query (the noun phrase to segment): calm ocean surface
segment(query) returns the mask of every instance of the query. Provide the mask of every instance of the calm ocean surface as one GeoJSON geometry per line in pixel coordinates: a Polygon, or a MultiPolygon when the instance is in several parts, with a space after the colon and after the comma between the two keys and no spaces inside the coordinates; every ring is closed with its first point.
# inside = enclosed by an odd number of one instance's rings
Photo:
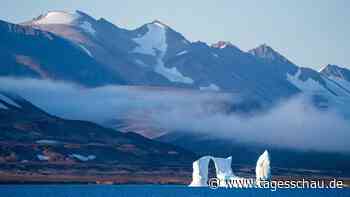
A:
{"type": "Polygon", "coordinates": [[[269,190],[243,189],[218,189],[214,190],[207,188],[190,188],[185,186],[149,185],[124,185],[120,186],[114,185],[0,185],[0,197],[89,197],[157,197],[201,197],[218,196],[222,197],[231,196],[229,197],[237,196],[262,197],[266,196],[287,197],[295,196],[300,197],[310,197],[317,196],[324,197],[329,196],[350,197],[350,189],[336,189],[328,190],[302,189],[289,190],[285,189],[279,190],[273,192],[269,190]]]}

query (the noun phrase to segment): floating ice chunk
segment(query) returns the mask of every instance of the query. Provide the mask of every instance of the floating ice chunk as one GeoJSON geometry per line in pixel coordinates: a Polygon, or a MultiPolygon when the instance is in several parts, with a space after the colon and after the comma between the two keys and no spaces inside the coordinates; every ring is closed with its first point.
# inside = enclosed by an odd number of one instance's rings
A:
{"type": "Polygon", "coordinates": [[[190,186],[199,187],[204,186],[208,186],[207,182],[208,180],[208,169],[209,161],[214,157],[209,156],[205,156],[193,162],[193,166],[192,181],[190,185],[190,186]]]}
{"type": "Polygon", "coordinates": [[[268,151],[264,150],[266,151],[258,158],[256,166],[256,177],[257,181],[262,180],[269,180],[271,179],[270,164],[270,160],[268,151]]]}
{"type": "Polygon", "coordinates": [[[228,178],[233,177],[234,175],[232,171],[231,165],[232,161],[232,155],[231,157],[225,158],[212,158],[214,162],[215,165],[217,178],[224,180],[228,178]]]}
{"type": "Polygon", "coordinates": [[[193,173],[192,175],[193,179],[190,185],[191,186],[196,186],[194,187],[201,186],[208,186],[207,181],[208,183],[208,166],[211,159],[214,163],[216,169],[216,173],[217,177],[221,180],[226,180],[232,177],[234,177],[234,175],[231,168],[232,157],[224,158],[218,158],[210,156],[204,156],[197,160],[197,161],[193,162],[193,173]]]}

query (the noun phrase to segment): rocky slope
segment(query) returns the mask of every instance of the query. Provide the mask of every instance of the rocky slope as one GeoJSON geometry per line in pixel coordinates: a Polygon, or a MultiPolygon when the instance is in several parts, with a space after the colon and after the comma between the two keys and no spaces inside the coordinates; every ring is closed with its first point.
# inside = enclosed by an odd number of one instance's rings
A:
{"type": "MultiPolygon", "coordinates": [[[[11,94],[0,92],[0,164],[3,172],[22,173],[27,174],[31,172],[39,175],[41,170],[49,174],[54,174],[60,172],[70,176],[81,173],[82,168],[86,170],[84,173],[89,174],[90,171],[94,171],[90,176],[95,176],[97,172],[112,173],[147,173],[155,175],[166,170],[168,174],[172,171],[181,171],[188,172],[191,168],[191,162],[196,156],[192,153],[183,149],[170,145],[150,140],[134,133],[122,133],[111,129],[107,129],[90,122],[75,120],[68,120],[53,116],[41,110],[22,98],[11,94]]],[[[152,178],[148,177],[151,182],[152,178]]]]}
{"type": "Polygon", "coordinates": [[[72,82],[87,86],[100,86],[106,84],[124,84],[124,81],[115,73],[104,67],[86,53],[82,46],[76,45],[65,39],[48,32],[35,29],[31,27],[13,24],[2,21],[0,21],[0,40],[1,44],[0,49],[1,63],[0,72],[0,76],[24,77],[29,77],[42,78],[72,82]]]}

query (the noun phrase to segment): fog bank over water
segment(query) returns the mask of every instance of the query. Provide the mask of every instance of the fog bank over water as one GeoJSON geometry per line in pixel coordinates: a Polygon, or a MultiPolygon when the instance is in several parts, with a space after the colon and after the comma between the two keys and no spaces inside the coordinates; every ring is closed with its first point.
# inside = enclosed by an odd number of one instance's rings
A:
{"type": "Polygon", "coordinates": [[[281,102],[265,112],[254,115],[248,117],[227,112],[226,107],[242,100],[240,96],[233,94],[159,88],[120,86],[109,86],[87,89],[73,84],[46,80],[26,79],[0,78],[1,89],[15,93],[30,101],[34,104],[52,114],[69,119],[77,119],[93,121],[99,123],[125,116],[137,119],[141,118],[148,121],[149,125],[169,131],[185,131],[214,135],[219,138],[232,139],[245,143],[258,143],[303,150],[350,152],[350,145],[348,141],[350,137],[350,121],[346,120],[334,110],[321,111],[313,107],[308,98],[301,95],[281,102]]]}

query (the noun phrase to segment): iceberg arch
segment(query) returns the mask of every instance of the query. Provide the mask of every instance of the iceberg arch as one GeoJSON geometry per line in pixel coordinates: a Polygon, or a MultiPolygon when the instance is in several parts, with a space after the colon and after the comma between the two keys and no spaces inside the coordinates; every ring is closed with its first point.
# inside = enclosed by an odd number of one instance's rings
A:
{"type": "Polygon", "coordinates": [[[223,179],[234,176],[233,172],[231,167],[232,157],[224,158],[218,158],[210,156],[204,156],[194,162],[193,163],[193,171],[192,176],[193,178],[191,183],[190,186],[208,186],[207,181],[208,183],[208,168],[210,160],[214,161],[214,165],[216,170],[216,174],[217,178],[221,178],[223,179]]]}
{"type": "MultiPolygon", "coordinates": [[[[219,181],[219,186],[226,186],[226,180],[231,180],[235,179],[236,180],[241,179],[239,180],[243,180],[246,178],[236,176],[233,172],[231,166],[232,161],[232,157],[223,158],[219,158],[211,156],[204,156],[193,162],[193,166],[192,181],[189,186],[195,187],[199,187],[208,186],[208,168],[210,160],[214,161],[214,165],[216,170],[216,177],[219,181]]],[[[256,180],[253,184],[258,184],[262,181],[271,180],[270,163],[270,159],[268,151],[265,150],[263,154],[258,158],[256,167],[255,172],[256,170],[256,180]]],[[[249,181],[245,182],[249,184],[249,181]]]]}

